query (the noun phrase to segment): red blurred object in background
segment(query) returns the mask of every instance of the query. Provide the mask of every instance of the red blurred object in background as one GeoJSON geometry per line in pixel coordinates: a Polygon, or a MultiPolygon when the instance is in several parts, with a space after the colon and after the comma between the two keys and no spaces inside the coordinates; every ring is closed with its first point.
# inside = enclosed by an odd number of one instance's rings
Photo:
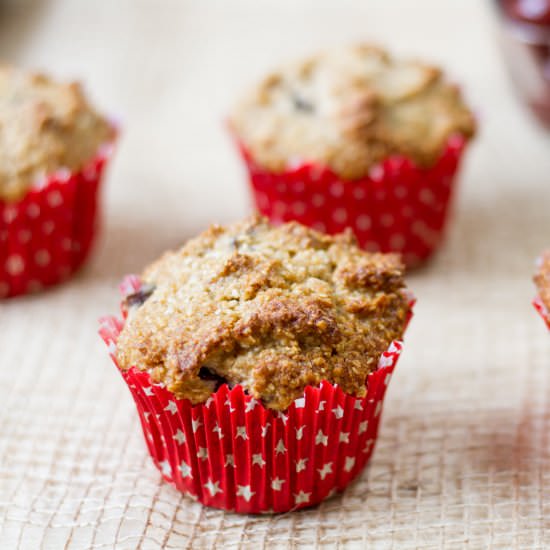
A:
{"type": "Polygon", "coordinates": [[[546,127],[550,128],[550,0],[496,0],[500,15],[502,31],[502,45],[512,78],[522,96],[529,105],[538,118],[546,127]]]}

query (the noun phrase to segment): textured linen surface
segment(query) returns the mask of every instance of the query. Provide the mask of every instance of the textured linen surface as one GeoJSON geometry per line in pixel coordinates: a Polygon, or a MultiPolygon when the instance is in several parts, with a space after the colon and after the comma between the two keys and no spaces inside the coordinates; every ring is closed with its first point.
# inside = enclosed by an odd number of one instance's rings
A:
{"type": "Polygon", "coordinates": [[[4,549],[315,548],[546,548],[550,540],[550,334],[530,303],[535,291],[530,280],[535,257],[550,241],[550,136],[537,128],[519,105],[509,85],[496,44],[491,4],[477,0],[297,1],[64,0],[10,2],[0,12],[0,57],[17,63],[47,68],[60,76],[81,75],[97,103],[119,118],[125,130],[104,186],[105,225],[90,265],[69,283],[42,294],[0,303],[0,548],[4,549]],[[233,96],[272,63],[322,47],[363,38],[382,40],[396,53],[410,52],[443,63],[463,86],[480,119],[480,136],[466,157],[447,242],[431,264],[408,277],[418,299],[403,353],[387,395],[378,442],[369,467],[347,491],[314,509],[270,517],[237,516],[202,507],[163,483],[146,449],[130,395],[97,334],[97,317],[118,311],[117,284],[125,273],[137,271],[164,250],[176,246],[212,221],[226,222],[240,218],[250,209],[244,171],[221,122],[233,96]]]}

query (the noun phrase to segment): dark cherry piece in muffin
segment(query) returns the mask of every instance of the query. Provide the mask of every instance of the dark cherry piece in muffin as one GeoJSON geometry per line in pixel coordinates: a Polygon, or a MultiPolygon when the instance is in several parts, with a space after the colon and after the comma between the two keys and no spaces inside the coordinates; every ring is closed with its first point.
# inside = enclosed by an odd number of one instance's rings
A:
{"type": "Polygon", "coordinates": [[[193,403],[203,403],[221,383],[241,384],[247,392],[273,410],[284,410],[303,393],[305,385],[317,385],[323,380],[340,385],[345,392],[357,396],[365,396],[367,375],[377,367],[379,358],[393,340],[402,338],[409,310],[408,300],[404,290],[403,268],[397,256],[367,253],[356,246],[350,234],[328,236],[292,222],[275,228],[262,218],[253,218],[224,228],[215,225],[176,252],[169,252],[142,273],[142,291],[127,297],[128,318],[117,342],[117,362],[123,370],[133,367],[148,371],[154,381],[163,383],[179,398],[187,398],[193,403]]]}

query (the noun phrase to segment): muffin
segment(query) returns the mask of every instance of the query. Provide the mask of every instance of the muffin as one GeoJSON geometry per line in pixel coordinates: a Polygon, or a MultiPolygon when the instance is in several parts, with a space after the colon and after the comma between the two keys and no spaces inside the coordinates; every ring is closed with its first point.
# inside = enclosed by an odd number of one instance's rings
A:
{"type": "Polygon", "coordinates": [[[248,167],[252,190],[258,210],[276,223],[294,220],[328,233],[338,233],[348,227],[353,230],[361,246],[371,251],[394,251],[402,253],[407,264],[413,265],[429,257],[440,242],[455,176],[464,147],[475,132],[475,121],[456,86],[448,83],[440,69],[422,62],[396,59],[380,48],[367,45],[357,45],[328,52],[297,62],[267,76],[233,109],[229,123],[248,167]]]}
{"type": "Polygon", "coordinates": [[[533,303],[535,307],[539,312],[545,321],[550,330],[550,250],[544,253],[537,262],[537,270],[534,279],[537,288],[538,294],[533,303]]]}
{"type": "Polygon", "coordinates": [[[412,302],[403,282],[403,267],[396,255],[371,254],[357,247],[350,232],[330,237],[294,222],[276,227],[257,217],[223,228],[215,225],[178,251],[168,253],[145,270],[141,277],[129,277],[123,285],[123,322],[111,317],[104,319],[100,331],[135,399],[150,452],[165,479],[187,494],[208,505],[244,513],[282,512],[315,504],[337,490],[342,490],[363,469],[373,449],[384,392],[401,349],[400,342],[410,316],[412,302]]]}
{"type": "Polygon", "coordinates": [[[95,230],[97,209],[97,194],[104,165],[110,154],[115,137],[114,126],[92,108],[78,83],[59,83],[42,74],[28,72],[8,66],[0,66],[0,198],[0,298],[31,292],[56,283],[67,277],[79,267],[87,256],[95,230]]]}

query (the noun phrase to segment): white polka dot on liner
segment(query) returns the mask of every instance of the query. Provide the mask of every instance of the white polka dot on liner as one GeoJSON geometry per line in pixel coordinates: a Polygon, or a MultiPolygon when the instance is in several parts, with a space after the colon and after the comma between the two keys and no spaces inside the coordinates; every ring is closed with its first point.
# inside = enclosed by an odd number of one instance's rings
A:
{"type": "Polygon", "coordinates": [[[339,182],[334,182],[330,187],[330,194],[335,197],[339,197],[343,195],[344,191],[343,183],[339,182]]]}
{"type": "Polygon", "coordinates": [[[298,193],[302,193],[305,189],[305,183],[302,181],[298,181],[293,184],[293,190],[298,193]]]}
{"type": "Polygon", "coordinates": [[[393,215],[389,214],[383,214],[380,219],[381,223],[384,227],[390,227],[394,224],[394,219],[393,215]]]}
{"type": "Polygon", "coordinates": [[[287,209],[287,205],[283,202],[281,201],[276,201],[273,205],[273,211],[275,215],[280,216],[286,213],[287,209]]]}
{"type": "Polygon", "coordinates": [[[343,208],[338,208],[333,212],[333,216],[332,216],[334,221],[339,224],[344,223],[347,221],[348,217],[347,211],[343,208]]]}
{"type": "Polygon", "coordinates": [[[4,222],[8,224],[15,220],[17,216],[18,213],[16,208],[12,207],[9,207],[4,210],[3,217],[4,222]]]}
{"type": "Polygon", "coordinates": [[[18,234],[18,239],[20,243],[24,244],[30,241],[31,237],[31,233],[30,231],[25,229],[26,230],[21,230],[18,234]]]}
{"type": "Polygon", "coordinates": [[[319,194],[314,194],[312,198],[312,203],[315,207],[319,207],[321,206],[325,203],[325,199],[323,195],[319,194]]]}
{"type": "Polygon", "coordinates": [[[36,280],[30,280],[28,284],[28,291],[33,293],[42,290],[43,286],[41,282],[36,280]]]}
{"type": "Polygon", "coordinates": [[[34,257],[35,263],[40,266],[43,267],[49,264],[50,262],[50,255],[48,251],[44,249],[42,249],[37,251],[34,257]]]}
{"type": "Polygon", "coordinates": [[[425,188],[421,190],[419,194],[419,198],[421,202],[427,205],[433,204],[435,200],[435,198],[431,190],[425,188]]]}
{"type": "Polygon", "coordinates": [[[66,251],[70,251],[72,248],[72,240],[69,238],[64,238],[61,243],[62,249],[66,251]]]}
{"type": "Polygon", "coordinates": [[[277,192],[282,193],[286,192],[287,190],[287,184],[283,182],[279,182],[278,184],[277,182],[276,188],[277,192]]]}
{"type": "Polygon", "coordinates": [[[353,189],[353,194],[354,198],[358,200],[362,200],[366,197],[366,193],[364,189],[360,187],[355,187],[354,191],[353,189]]]}
{"type": "Polygon", "coordinates": [[[369,241],[367,242],[366,242],[364,247],[367,251],[374,252],[378,252],[380,249],[379,244],[373,241],[369,241]]]}
{"type": "Polygon", "coordinates": [[[395,250],[401,250],[404,248],[405,244],[405,239],[403,235],[401,234],[394,234],[390,239],[390,247],[395,250]]]}
{"type": "Polygon", "coordinates": [[[397,186],[394,192],[396,197],[398,198],[402,198],[406,197],[407,193],[408,192],[406,187],[404,186],[397,186]]]}
{"type": "Polygon", "coordinates": [[[379,165],[374,165],[369,171],[369,177],[374,181],[381,181],[384,176],[384,169],[379,165]]]}
{"type": "Polygon", "coordinates": [[[53,221],[46,221],[42,226],[42,230],[44,234],[48,235],[52,233],[54,229],[55,226],[53,221]]]}
{"type": "Polygon", "coordinates": [[[27,208],[27,214],[28,214],[30,218],[36,218],[39,216],[40,212],[40,208],[38,205],[34,204],[30,204],[27,208]]]}
{"type": "Polygon", "coordinates": [[[25,264],[23,258],[18,254],[13,254],[8,257],[5,265],[7,273],[12,276],[17,276],[21,274],[25,268],[25,264]]]}
{"type": "Polygon", "coordinates": [[[63,202],[63,198],[60,192],[56,190],[50,192],[47,196],[47,200],[49,205],[54,208],[62,204],[63,202]]]}
{"type": "Polygon", "coordinates": [[[301,202],[294,202],[291,207],[292,212],[296,215],[301,215],[305,213],[306,207],[305,203],[301,202]]]}
{"type": "Polygon", "coordinates": [[[371,228],[372,223],[371,219],[368,215],[364,214],[362,214],[357,217],[356,224],[357,228],[362,231],[366,231],[371,228]]]}

